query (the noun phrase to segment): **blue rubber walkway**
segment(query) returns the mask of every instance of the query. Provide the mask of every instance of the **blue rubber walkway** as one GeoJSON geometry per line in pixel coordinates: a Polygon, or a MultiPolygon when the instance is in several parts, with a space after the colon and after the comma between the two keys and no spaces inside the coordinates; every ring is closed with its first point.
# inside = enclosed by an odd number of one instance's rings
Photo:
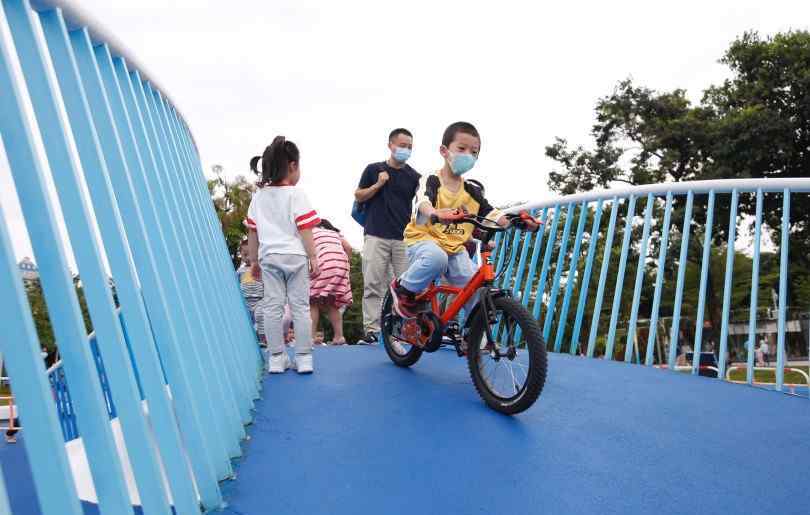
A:
{"type": "MultiPolygon", "coordinates": [[[[447,350],[424,356],[412,369],[396,368],[378,347],[317,348],[315,374],[301,377],[293,372],[267,378],[244,458],[237,465],[237,480],[223,483],[228,515],[301,514],[420,514],[760,514],[805,515],[809,510],[810,401],[773,392],[624,364],[554,355],[550,357],[549,378],[539,402],[526,413],[509,418],[487,409],[479,399],[467,376],[466,363],[447,350]]],[[[38,514],[22,446],[0,445],[0,457],[15,513],[38,514]]],[[[86,513],[98,513],[88,504],[86,513]]]]}
{"type": "Polygon", "coordinates": [[[808,514],[810,491],[807,486],[810,458],[810,401],[783,394],[625,364],[554,355],[550,357],[549,378],[539,402],[526,413],[511,418],[491,411],[480,401],[468,377],[466,363],[447,350],[424,356],[412,369],[396,368],[379,347],[318,348],[315,375],[299,376],[293,372],[266,378],[264,393],[236,481],[225,485],[228,515],[293,514],[418,514],[422,515],[503,514],[808,514]]]}

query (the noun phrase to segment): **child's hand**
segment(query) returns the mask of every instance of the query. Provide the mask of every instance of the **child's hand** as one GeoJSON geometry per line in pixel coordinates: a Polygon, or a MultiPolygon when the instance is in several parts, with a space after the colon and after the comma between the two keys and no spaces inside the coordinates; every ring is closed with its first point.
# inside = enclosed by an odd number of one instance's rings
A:
{"type": "Polygon", "coordinates": [[[525,220],[526,230],[530,232],[536,232],[540,227],[542,222],[535,218],[531,218],[527,220],[525,220]]]}
{"type": "Polygon", "coordinates": [[[256,262],[254,262],[251,266],[251,275],[253,276],[254,280],[258,282],[262,282],[262,277],[260,265],[256,262]]]}
{"type": "Polygon", "coordinates": [[[454,222],[458,221],[459,216],[465,214],[457,209],[445,208],[435,210],[435,215],[442,223],[454,222]]]}
{"type": "Polygon", "coordinates": [[[518,216],[512,219],[512,223],[517,227],[523,230],[531,232],[535,232],[541,227],[542,221],[538,218],[533,217],[526,211],[521,211],[518,216]]]}
{"type": "Polygon", "coordinates": [[[309,262],[310,277],[312,278],[316,278],[320,273],[319,265],[318,264],[317,259],[310,259],[309,262]]]}

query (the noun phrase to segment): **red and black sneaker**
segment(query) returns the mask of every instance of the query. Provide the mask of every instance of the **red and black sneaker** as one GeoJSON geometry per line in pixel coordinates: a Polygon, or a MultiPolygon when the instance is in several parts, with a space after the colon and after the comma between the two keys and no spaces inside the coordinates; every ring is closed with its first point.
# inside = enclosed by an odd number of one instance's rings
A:
{"type": "Polygon", "coordinates": [[[402,286],[398,279],[394,279],[389,287],[393,302],[393,311],[399,316],[403,318],[415,318],[418,305],[415,299],[415,293],[411,292],[402,286]]]}

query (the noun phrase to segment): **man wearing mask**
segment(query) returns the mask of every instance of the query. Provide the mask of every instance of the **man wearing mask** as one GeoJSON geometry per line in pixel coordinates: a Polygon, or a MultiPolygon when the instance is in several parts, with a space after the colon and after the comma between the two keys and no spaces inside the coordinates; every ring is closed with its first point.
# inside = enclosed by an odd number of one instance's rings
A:
{"type": "Polygon", "coordinates": [[[364,204],[365,216],[363,258],[364,291],[363,298],[364,343],[372,344],[377,342],[380,328],[380,316],[382,300],[391,281],[390,272],[398,277],[408,269],[408,260],[403,237],[404,229],[411,217],[412,204],[420,179],[420,174],[406,163],[411,154],[413,138],[408,129],[398,128],[389,133],[388,147],[391,154],[386,161],[374,163],[367,166],[362,175],[354,197],[358,202],[364,204]]]}

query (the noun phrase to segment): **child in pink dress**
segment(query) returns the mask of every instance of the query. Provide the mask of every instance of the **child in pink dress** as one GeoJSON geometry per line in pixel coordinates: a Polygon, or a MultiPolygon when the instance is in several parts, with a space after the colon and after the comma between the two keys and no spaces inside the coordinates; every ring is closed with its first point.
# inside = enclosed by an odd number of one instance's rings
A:
{"type": "Polygon", "coordinates": [[[350,280],[350,257],[352,250],[351,246],[328,220],[322,219],[320,224],[313,229],[313,237],[315,244],[320,275],[310,281],[310,310],[313,334],[317,332],[321,311],[325,311],[328,318],[333,328],[334,335],[332,340],[333,344],[340,345],[346,343],[343,333],[341,309],[352,304],[352,296],[350,280]]]}

